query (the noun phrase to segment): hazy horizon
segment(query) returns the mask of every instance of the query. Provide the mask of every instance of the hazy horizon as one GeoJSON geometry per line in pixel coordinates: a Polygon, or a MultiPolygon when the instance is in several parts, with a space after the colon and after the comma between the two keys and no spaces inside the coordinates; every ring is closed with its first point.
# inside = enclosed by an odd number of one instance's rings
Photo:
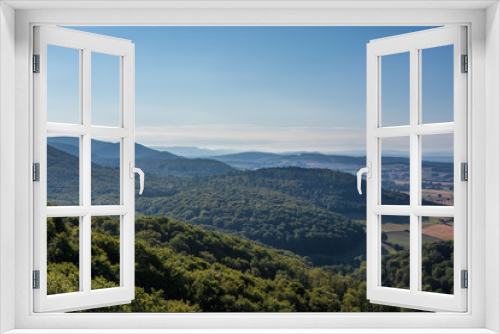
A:
{"type": "MultiPolygon", "coordinates": [[[[194,146],[152,146],[138,143],[149,148],[178,155],[189,158],[212,157],[244,153],[266,153],[280,155],[318,154],[327,155],[341,155],[355,157],[366,157],[366,150],[357,150],[331,151],[327,152],[323,151],[269,151],[253,149],[241,151],[221,148],[219,149],[211,149],[194,146]]],[[[443,162],[453,162],[453,153],[447,152],[430,152],[422,156],[424,161],[443,162]]],[[[409,153],[404,151],[390,150],[384,150],[384,156],[389,157],[394,157],[409,158],[409,153]]]]}

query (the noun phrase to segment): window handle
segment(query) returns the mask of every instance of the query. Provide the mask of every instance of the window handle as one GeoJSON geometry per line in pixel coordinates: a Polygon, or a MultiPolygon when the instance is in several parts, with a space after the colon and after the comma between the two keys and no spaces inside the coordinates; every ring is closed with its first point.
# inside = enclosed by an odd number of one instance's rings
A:
{"type": "Polygon", "coordinates": [[[140,188],[139,195],[142,195],[144,188],[144,172],[139,168],[135,168],[134,166],[134,162],[130,162],[129,164],[130,178],[133,179],[134,179],[135,175],[134,175],[135,173],[139,174],[140,180],[140,188]]]}
{"type": "Polygon", "coordinates": [[[367,174],[367,178],[371,178],[371,162],[367,162],[368,166],[360,169],[357,173],[357,188],[360,195],[362,194],[361,186],[362,174],[365,173],[367,174]]]}

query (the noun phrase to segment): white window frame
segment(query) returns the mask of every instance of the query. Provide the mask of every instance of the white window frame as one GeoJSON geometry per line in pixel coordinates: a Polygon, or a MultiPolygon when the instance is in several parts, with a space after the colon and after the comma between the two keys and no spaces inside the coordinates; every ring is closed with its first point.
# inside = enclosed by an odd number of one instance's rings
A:
{"type": "Polygon", "coordinates": [[[87,333],[123,332],[138,333],[147,329],[165,329],[161,332],[226,332],[253,332],[378,333],[415,333],[416,329],[422,333],[500,333],[500,280],[500,228],[500,176],[498,172],[500,161],[499,109],[500,105],[500,14],[497,1],[445,1],[421,2],[415,1],[381,2],[333,1],[289,2],[283,1],[222,3],[217,1],[180,3],[176,2],[88,1],[77,2],[7,1],[0,4],[0,94],[0,219],[0,328],[2,332],[15,329],[14,333],[37,333],[49,328],[53,332],[76,333],[78,329],[88,329],[87,333]],[[34,314],[31,285],[32,205],[31,161],[32,153],[32,76],[30,72],[32,37],[32,27],[36,24],[81,25],[342,25],[425,25],[466,24],[469,28],[469,51],[471,74],[468,78],[469,140],[470,164],[469,201],[469,287],[468,291],[469,311],[465,313],[401,314],[190,314],[34,314]],[[486,267],[485,254],[492,254],[486,267]],[[125,9],[129,6],[143,9],[125,9]],[[10,6],[19,8],[15,12],[10,6]]]}

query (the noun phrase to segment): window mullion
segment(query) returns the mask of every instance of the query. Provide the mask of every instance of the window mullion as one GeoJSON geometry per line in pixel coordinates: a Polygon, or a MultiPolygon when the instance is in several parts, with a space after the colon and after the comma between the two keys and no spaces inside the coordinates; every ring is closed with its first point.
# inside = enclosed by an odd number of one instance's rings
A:
{"type": "MultiPolygon", "coordinates": [[[[83,282],[82,291],[90,293],[91,289],[91,216],[89,210],[82,218],[82,225],[80,243],[81,275],[80,280],[83,282]]],[[[81,196],[83,204],[86,208],[91,208],[91,132],[89,131],[82,136],[81,155],[80,163],[82,167],[80,176],[82,181],[81,190],[81,196]]],[[[87,48],[83,50],[82,83],[81,96],[82,100],[82,124],[90,130],[91,122],[91,50],[87,48]]]]}
{"type": "Polygon", "coordinates": [[[419,269],[419,264],[421,256],[420,248],[420,236],[419,216],[413,211],[420,203],[419,199],[421,166],[420,161],[420,137],[414,132],[419,123],[420,87],[420,74],[419,53],[419,49],[410,49],[410,126],[411,130],[410,137],[410,206],[411,210],[410,219],[410,290],[413,294],[418,291],[420,285],[421,277],[419,269]]]}

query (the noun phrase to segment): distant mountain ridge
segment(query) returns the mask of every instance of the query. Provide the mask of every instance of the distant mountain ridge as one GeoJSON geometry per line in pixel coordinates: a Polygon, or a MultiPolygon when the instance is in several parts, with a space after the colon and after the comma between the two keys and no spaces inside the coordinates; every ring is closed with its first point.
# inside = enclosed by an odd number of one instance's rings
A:
{"type": "MultiPolygon", "coordinates": [[[[91,143],[92,147],[92,157],[97,159],[105,157],[110,158],[120,158],[120,143],[116,142],[108,142],[95,139],[92,139],[91,143]]],[[[79,139],[76,137],[49,137],[47,140],[47,144],[58,149],[76,156],[79,156],[79,139]]],[[[143,145],[136,143],[135,146],[135,151],[136,159],[185,159],[184,157],[178,156],[168,152],[154,150],[143,145]]]]}
{"type": "MultiPolygon", "coordinates": [[[[363,151],[346,151],[346,155],[336,154],[325,154],[318,152],[300,152],[276,153],[253,151],[224,154],[232,150],[215,150],[201,149],[197,147],[170,147],[177,152],[188,153],[188,157],[177,155],[167,151],[158,150],[136,143],[135,145],[137,165],[151,173],[167,175],[190,176],[218,174],[228,172],[235,169],[240,170],[254,170],[264,168],[285,167],[322,168],[347,172],[353,174],[366,165],[366,156],[351,156],[349,153],[363,153],[363,151]],[[219,155],[214,153],[224,153],[219,155]]],[[[120,148],[118,143],[108,142],[92,139],[92,161],[104,166],[117,167],[119,163],[120,148]]],[[[60,150],[75,156],[79,156],[79,143],[77,137],[49,137],[48,144],[60,150]]],[[[409,163],[408,152],[384,150],[384,161],[388,163],[405,165],[409,163]]],[[[451,164],[454,158],[443,154],[433,153],[423,156],[425,165],[432,165],[436,163],[451,164]]]]}
{"type": "MultiPolygon", "coordinates": [[[[176,155],[191,158],[204,158],[225,157],[234,156],[238,154],[253,153],[274,154],[280,156],[298,156],[304,154],[318,154],[326,156],[342,156],[360,158],[366,157],[366,150],[346,150],[330,152],[308,151],[302,151],[270,152],[255,150],[218,149],[212,149],[202,148],[195,146],[149,146],[150,148],[164,152],[169,152],[176,155]]],[[[426,152],[423,156],[423,161],[434,162],[445,162],[449,163],[453,162],[453,152],[445,151],[439,152],[426,152]]],[[[395,157],[409,158],[409,151],[391,150],[384,150],[384,156],[395,157]]]]}
{"type": "MultiPolygon", "coordinates": [[[[190,159],[175,155],[169,152],[158,151],[137,143],[135,145],[135,152],[136,158],[135,165],[147,173],[165,175],[188,176],[197,176],[224,173],[234,170],[234,168],[222,162],[209,159],[190,159]]],[[[120,163],[120,143],[116,143],[92,139],[91,146],[92,158],[92,162],[103,166],[114,167],[118,167],[120,163]]],[[[79,139],[75,137],[49,137],[47,140],[48,145],[58,150],[77,157],[79,156],[79,139]]]]}
{"type": "Polygon", "coordinates": [[[212,159],[220,161],[239,169],[247,169],[252,170],[264,168],[285,167],[320,168],[353,172],[358,170],[366,165],[366,157],[358,157],[330,155],[325,155],[321,153],[313,153],[315,152],[286,155],[282,155],[273,153],[261,152],[245,152],[233,154],[212,157],[212,159]]]}
{"type": "Polygon", "coordinates": [[[239,153],[239,151],[230,149],[207,149],[201,148],[194,146],[159,146],[151,145],[150,148],[160,151],[164,151],[188,158],[209,158],[214,156],[230,154],[239,153]]]}

